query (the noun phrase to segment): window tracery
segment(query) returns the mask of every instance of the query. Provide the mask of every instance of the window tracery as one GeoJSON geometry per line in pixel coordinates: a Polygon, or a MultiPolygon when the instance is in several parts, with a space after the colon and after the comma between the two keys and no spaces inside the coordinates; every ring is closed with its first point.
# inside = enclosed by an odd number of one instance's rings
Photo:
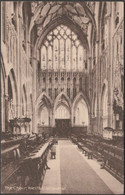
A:
{"type": "Polygon", "coordinates": [[[47,36],[45,41],[44,41],[42,46],[41,49],[41,69],[44,70],[48,69],[50,70],[54,69],[55,71],[60,70],[64,70],[71,71],[69,70],[77,71],[75,70],[83,71],[85,67],[84,68],[84,63],[86,60],[86,53],[77,35],[66,26],[64,25],[58,25],[56,29],[52,30],[47,36]]]}

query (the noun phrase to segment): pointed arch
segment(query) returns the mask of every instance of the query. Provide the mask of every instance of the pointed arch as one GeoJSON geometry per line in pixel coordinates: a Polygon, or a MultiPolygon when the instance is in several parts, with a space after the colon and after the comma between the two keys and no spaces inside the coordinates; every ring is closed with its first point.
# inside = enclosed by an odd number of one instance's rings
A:
{"type": "MultiPolygon", "coordinates": [[[[30,33],[34,26],[34,24],[38,18],[39,22],[40,23],[41,23],[46,19],[42,18],[39,18],[39,14],[41,10],[42,7],[44,10],[45,5],[46,7],[47,2],[42,2],[38,4],[35,11],[35,14],[34,14],[30,23],[29,32],[30,33]],[[44,7],[43,5],[44,3],[44,7]]],[[[89,8],[86,4],[86,2],[79,2],[79,6],[80,4],[84,10],[86,14],[90,19],[92,23],[94,29],[96,32],[96,24],[95,19],[93,15],[93,14],[89,8]]],[[[50,7],[45,10],[45,11],[47,15],[48,11],[52,12],[51,11],[54,13],[52,10],[53,9],[55,5],[54,6],[54,1],[53,4],[50,10],[50,7]]],[[[58,7],[58,6],[61,7],[58,5],[55,6],[58,7]]],[[[56,12],[56,8],[54,11],[56,12]]]]}
{"type": "MultiPolygon", "coordinates": [[[[13,106],[13,108],[12,108],[14,113],[14,117],[18,116],[17,115],[18,109],[17,107],[18,103],[18,97],[17,84],[14,70],[12,69],[11,69],[8,76],[8,84],[10,84],[12,91],[12,103],[10,100],[10,106],[13,106]]],[[[8,89],[9,91],[9,88],[8,89]]]]}
{"type": "MultiPolygon", "coordinates": [[[[88,52],[89,54],[89,46],[86,34],[84,34],[84,33],[81,29],[78,24],[74,24],[72,20],[70,20],[72,19],[65,16],[61,17],[57,16],[57,18],[56,17],[53,21],[52,20],[50,24],[49,22],[49,25],[43,29],[41,33],[37,39],[35,43],[36,43],[34,47],[34,51],[33,52],[34,58],[37,54],[37,50],[39,50],[40,49],[43,42],[44,42],[45,38],[49,32],[50,32],[59,25],[62,25],[60,24],[68,26],[72,31],[78,35],[81,42],[84,47],[88,52]]],[[[30,38],[31,40],[31,37],[30,38]]]]}
{"type": "Polygon", "coordinates": [[[5,83],[6,76],[4,63],[2,57],[1,59],[1,128],[2,132],[5,132],[5,128],[6,130],[5,125],[5,113],[6,107],[5,104],[6,106],[5,97],[5,86],[6,88],[5,83]]]}
{"type": "Polygon", "coordinates": [[[48,126],[52,125],[51,124],[52,114],[52,102],[49,96],[46,96],[48,95],[44,92],[40,94],[36,101],[36,109],[37,121],[37,125],[48,126]]]}
{"type": "Polygon", "coordinates": [[[87,97],[81,92],[80,91],[74,99],[72,106],[72,112],[74,108],[74,107],[77,102],[77,100],[78,102],[80,98],[84,98],[83,99],[85,102],[87,106],[89,113],[90,111],[90,103],[88,99],[89,98],[85,98],[87,97]]]}
{"type": "Polygon", "coordinates": [[[16,97],[16,101],[18,101],[18,97],[17,88],[17,84],[15,74],[14,69],[11,69],[9,74],[12,85],[13,91],[14,92],[16,97]]]}
{"type": "MultiPolygon", "coordinates": [[[[64,98],[66,101],[68,105],[70,112],[71,110],[71,102],[68,96],[63,92],[61,92],[56,98],[54,102],[54,106],[53,111],[54,113],[59,103],[59,100],[62,100],[64,98]]],[[[64,104],[65,104],[65,103],[64,102],[64,104]]]]}
{"type": "Polygon", "coordinates": [[[75,98],[72,106],[72,122],[73,126],[85,126],[83,125],[88,126],[89,124],[89,110],[90,112],[89,104],[86,98],[81,91],[75,98]]]}
{"type": "Polygon", "coordinates": [[[42,102],[42,100],[43,98],[47,100],[49,107],[52,108],[52,101],[48,95],[44,92],[40,94],[36,101],[36,109],[37,107],[37,110],[42,102]]]}
{"type": "Polygon", "coordinates": [[[70,119],[70,112],[69,108],[66,104],[62,103],[60,103],[57,107],[54,114],[55,115],[55,119],[70,119]]]}

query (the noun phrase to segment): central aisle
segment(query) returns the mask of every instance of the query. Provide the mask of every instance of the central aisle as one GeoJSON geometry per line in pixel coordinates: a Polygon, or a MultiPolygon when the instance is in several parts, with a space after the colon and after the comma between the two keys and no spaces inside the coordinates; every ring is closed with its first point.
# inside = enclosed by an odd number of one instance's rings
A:
{"type": "Polygon", "coordinates": [[[63,194],[78,194],[76,193],[85,194],[112,194],[112,192],[101,179],[96,173],[88,164],[82,157],[76,148],[70,141],[66,140],[61,140],[63,141],[59,141],[60,152],[60,156],[61,182],[61,189],[63,194]]]}
{"type": "Polygon", "coordinates": [[[48,165],[51,169],[47,169],[43,183],[41,190],[40,188],[40,193],[43,194],[123,194],[124,188],[124,186],[109,173],[105,170],[104,169],[100,169],[100,165],[94,160],[88,159],[78,150],[77,146],[73,144],[70,140],[59,140],[57,145],[56,146],[56,159],[50,159],[50,153],[49,151],[48,160],[48,165]]]}

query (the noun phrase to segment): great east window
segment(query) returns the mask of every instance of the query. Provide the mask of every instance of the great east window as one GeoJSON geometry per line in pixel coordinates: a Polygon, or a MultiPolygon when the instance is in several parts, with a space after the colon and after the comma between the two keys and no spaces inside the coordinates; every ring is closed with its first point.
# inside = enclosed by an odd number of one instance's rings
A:
{"type": "Polygon", "coordinates": [[[66,26],[64,25],[59,25],[59,26],[50,32],[47,36],[45,40],[42,45],[41,50],[41,69],[44,70],[52,70],[59,71],[57,70],[78,71],[76,70],[82,71],[85,69],[86,63],[86,51],[83,47],[77,35],[66,26]]]}

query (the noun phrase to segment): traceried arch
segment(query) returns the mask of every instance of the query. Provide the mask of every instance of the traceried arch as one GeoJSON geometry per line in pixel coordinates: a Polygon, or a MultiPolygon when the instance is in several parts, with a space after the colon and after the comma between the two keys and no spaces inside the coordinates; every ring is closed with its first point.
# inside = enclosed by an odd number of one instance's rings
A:
{"type": "Polygon", "coordinates": [[[89,104],[89,100],[87,100],[85,96],[84,97],[83,93],[80,92],[75,98],[72,105],[72,120],[73,126],[89,126],[89,115],[90,109],[89,104]]]}
{"type": "Polygon", "coordinates": [[[17,87],[16,83],[15,74],[13,69],[11,69],[9,74],[8,77],[8,92],[9,98],[8,96],[9,100],[9,103],[8,101],[9,107],[9,119],[11,119],[15,117],[16,117],[17,113],[17,106],[18,100],[17,91],[17,87]]]}
{"type": "Polygon", "coordinates": [[[76,70],[83,71],[85,67],[84,66],[84,62],[86,59],[86,53],[84,48],[77,36],[73,31],[65,25],[61,24],[51,31],[46,37],[41,47],[41,69],[44,70],[48,69],[50,70],[54,69],[55,71],[59,69],[63,71],[63,70],[67,70],[67,71],[71,70],[76,71],[76,70]]]}
{"type": "Polygon", "coordinates": [[[87,106],[85,102],[81,97],[77,103],[76,103],[74,111],[74,125],[77,126],[85,126],[83,125],[88,126],[88,110],[87,106]]]}
{"type": "Polygon", "coordinates": [[[67,106],[70,111],[71,107],[71,102],[69,98],[65,93],[61,92],[56,98],[54,104],[53,112],[54,110],[54,113],[57,108],[59,104],[60,106],[60,103],[62,103],[66,105],[66,108],[67,106]]]}
{"type": "Polygon", "coordinates": [[[36,103],[37,117],[37,124],[41,126],[49,126],[51,125],[52,113],[52,107],[51,109],[52,104],[51,99],[47,96],[45,92],[43,92],[37,99],[36,103]]]}
{"type": "Polygon", "coordinates": [[[55,112],[55,119],[70,119],[70,113],[68,107],[64,104],[60,104],[57,108],[55,112]]]}
{"type": "Polygon", "coordinates": [[[40,107],[39,110],[39,116],[38,114],[39,118],[39,124],[43,126],[49,126],[49,112],[46,106],[44,105],[40,107]]]}

